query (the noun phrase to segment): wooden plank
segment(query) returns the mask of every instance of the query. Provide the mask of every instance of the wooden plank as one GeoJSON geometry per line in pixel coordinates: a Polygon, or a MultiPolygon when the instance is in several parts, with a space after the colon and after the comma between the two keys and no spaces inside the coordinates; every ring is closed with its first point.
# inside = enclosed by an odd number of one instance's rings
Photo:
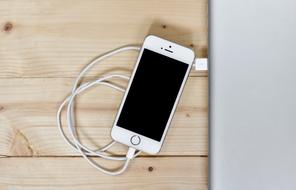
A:
{"type": "MultiPolygon", "coordinates": [[[[102,1],[90,0],[86,1],[70,0],[53,0],[49,1],[27,0],[20,1],[2,0],[0,3],[0,39],[1,43],[0,50],[0,77],[75,77],[84,65],[93,58],[99,54],[117,47],[128,44],[141,44],[144,38],[148,34],[156,34],[190,47],[191,46],[200,57],[207,57],[207,0],[157,1],[159,0],[140,1],[122,1],[116,0],[102,1]]],[[[107,61],[100,67],[89,73],[89,76],[96,76],[101,73],[112,70],[124,70],[129,73],[135,60],[136,53],[124,53],[113,58],[107,61]]],[[[191,76],[206,76],[208,72],[193,72],[191,76]]]]}
{"type": "MultiPolygon", "coordinates": [[[[197,157],[186,157],[184,158],[138,158],[132,161],[128,171],[120,176],[113,177],[107,176],[96,170],[90,166],[81,158],[0,158],[0,188],[4,190],[7,189],[22,189],[26,190],[43,189],[69,189],[73,190],[84,189],[120,189],[124,190],[137,189],[142,189],[146,190],[153,189],[182,189],[207,190],[207,158],[197,157]]],[[[100,160],[101,163],[107,167],[117,167],[118,163],[100,160]]]]}
{"type": "MultiPolygon", "coordinates": [[[[36,78],[18,78],[14,79],[0,79],[0,89],[4,89],[0,93],[0,155],[17,156],[62,156],[77,155],[62,139],[56,127],[56,113],[58,106],[69,92],[72,86],[73,79],[65,78],[54,78],[50,79],[36,78]]],[[[207,77],[190,77],[187,83],[178,108],[164,146],[160,155],[207,155],[207,127],[208,123],[207,114],[207,96],[208,92],[207,85],[207,77]]],[[[77,111],[77,123],[81,127],[82,141],[92,147],[96,147],[110,141],[110,129],[121,100],[122,94],[106,87],[98,87],[92,89],[78,98],[77,111]]],[[[122,146],[118,146],[112,149],[120,154],[124,154],[126,150],[122,146]]]]}

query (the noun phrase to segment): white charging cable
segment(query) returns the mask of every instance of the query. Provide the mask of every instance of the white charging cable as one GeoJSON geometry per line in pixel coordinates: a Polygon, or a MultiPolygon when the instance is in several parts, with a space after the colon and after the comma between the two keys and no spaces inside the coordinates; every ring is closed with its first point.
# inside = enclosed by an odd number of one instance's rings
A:
{"type": "MultiPolygon", "coordinates": [[[[74,103],[76,96],[93,86],[98,85],[104,85],[112,88],[123,93],[126,90],[119,86],[108,82],[108,80],[115,78],[121,78],[119,79],[129,80],[128,76],[117,74],[113,74],[101,77],[93,81],[87,82],[80,84],[82,77],[96,64],[103,60],[121,52],[132,50],[140,51],[140,47],[136,46],[125,46],[113,50],[101,55],[97,57],[86,66],[79,74],[75,81],[71,94],[63,101],[58,110],[57,115],[57,125],[61,134],[64,139],[74,150],[78,151],[87,162],[95,168],[104,173],[110,175],[118,175],[122,173],[126,170],[131,159],[135,158],[135,157],[141,153],[130,146],[126,155],[127,156],[113,156],[105,152],[113,146],[116,142],[112,140],[111,142],[97,150],[93,150],[82,144],[79,139],[75,124],[75,116],[74,103]],[[90,157],[95,156],[110,160],[121,161],[125,161],[121,168],[118,168],[113,170],[107,169],[101,166],[90,157]],[[67,122],[67,126],[70,134],[71,140],[67,137],[62,127],[61,115],[62,111],[65,106],[67,106],[66,112],[67,122]]],[[[196,59],[194,64],[196,70],[207,70],[207,59],[196,59]]]]}
{"type": "Polygon", "coordinates": [[[81,153],[81,154],[87,161],[91,165],[100,171],[106,174],[111,175],[118,175],[124,172],[128,165],[130,160],[137,156],[140,152],[131,147],[130,146],[126,155],[127,156],[113,156],[105,152],[117,142],[112,141],[105,146],[97,150],[93,150],[82,144],[79,139],[75,124],[75,118],[74,105],[75,97],[79,94],[93,86],[98,85],[104,85],[112,88],[123,93],[125,90],[119,86],[112,84],[106,81],[114,78],[118,78],[126,80],[129,80],[129,77],[124,75],[114,74],[104,76],[93,81],[82,83],[84,84],[79,84],[82,78],[89,69],[101,61],[107,58],[124,51],[134,50],[139,51],[141,47],[135,46],[124,46],[101,55],[97,57],[86,66],[80,73],[76,79],[71,93],[62,103],[59,108],[57,114],[57,125],[62,136],[67,143],[75,150],[81,153]],[[110,160],[126,161],[125,162],[122,167],[117,169],[111,170],[105,168],[101,166],[94,161],[90,156],[95,156],[110,160]],[[67,126],[70,134],[71,140],[67,137],[62,127],[61,116],[62,110],[67,104],[67,126]]]}

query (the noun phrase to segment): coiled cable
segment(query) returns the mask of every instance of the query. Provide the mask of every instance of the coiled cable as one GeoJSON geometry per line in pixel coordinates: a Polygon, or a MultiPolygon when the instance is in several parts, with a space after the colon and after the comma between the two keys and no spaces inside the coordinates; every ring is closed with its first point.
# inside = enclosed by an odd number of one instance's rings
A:
{"type": "Polygon", "coordinates": [[[135,158],[135,157],[141,153],[130,146],[126,155],[127,156],[116,156],[106,153],[107,150],[117,143],[113,140],[109,143],[103,147],[102,147],[97,150],[93,150],[82,144],[79,139],[75,123],[75,111],[74,104],[76,96],[88,89],[94,86],[99,85],[104,85],[120,92],[124,92],[126,90],[119,86],[108,82],[108,80],[115,78],[129,80],[128,76],[117,74],[112,74],[101,77],[93,81],[91,81],[80,84],[82,78],[94,65],[99,63],[103,60],[121,52],[133,50],[137,51],[141,50],[139,46],[125,46],[110,51],[98,56],[94,59],[80,72],[75,81],[71,92],[69,96],[67,96],[58,109],[57,114],[57,125],[61,134],[63,138],[75,151],[79,152],[84,159],[91,165],[95,168],[104,173],[110,175],[118,175],[122,173],[126,170],[131,159],[135,158]],[[119,168],[112,170],[105,168],[101,166],[90,157],[93,156],[100,157],[102,158],[115,161],[124,161],[124,164],[119,168]],[[62,126],[61,117],[62,110],[66,107],[66,111],[67,127],[69,131],[70,137],[67,137],[62,126]]]}

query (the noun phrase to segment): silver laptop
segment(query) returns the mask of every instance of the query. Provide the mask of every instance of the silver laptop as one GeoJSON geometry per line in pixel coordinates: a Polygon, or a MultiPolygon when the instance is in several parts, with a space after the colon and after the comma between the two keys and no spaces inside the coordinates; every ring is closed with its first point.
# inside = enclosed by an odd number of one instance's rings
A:
{"type": "Polygon", "coordinates": [[[210,162],[209,173],[209,185],[211,190],[296,190],[296,184],[296,0],[209,0],[209,23],[210,35],[209,52],[210,64],[209,68],[210,84],[210,143],[209,158],[210,162]]]}

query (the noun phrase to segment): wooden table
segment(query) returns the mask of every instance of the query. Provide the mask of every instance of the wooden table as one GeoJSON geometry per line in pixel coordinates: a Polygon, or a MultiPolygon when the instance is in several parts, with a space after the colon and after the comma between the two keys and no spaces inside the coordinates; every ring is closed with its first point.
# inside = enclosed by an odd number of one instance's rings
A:
{"type": "MultiPolygon", "coordinates": [[[[207,189],[207,148],[208,104],[207,72],[192,71],[179,105],[163,148],[159,155],[155,156],[143,154],[132,162],[127,172],[120,176],[112,177],[104,175],[90,166],[62,140],[57,128],[55,114],[60,103],[70,91],[74,78],[88,61],[103,52],[127,44],[140,44],[148,33],[155,34],[193,48],[200,57],[207,57],[207,0],[161,1],[157,0],[141,1],[123,1],[117,0],[102,1],[52,0],[48,1],[30,0],[1,0],[0,5],[0,156],[0,189],[119,189],[207,189]]],[[[105,87],[98,87],[89,91],[78,98],[78,122],[82,141],[93,147],[101,146],[110,140],[110,131],[122,94],[105,87]]],[[[130,73],[138,53],[130,52],[121,54],[103,63],[88,74],[87,80],[92,79],[104,73],[130,73]]],[[[119,162],[112,162],[97,159],[107,167],[119,167],[119,162]]],[[[127,149],[119,145],[111,151],[123,155],[127,149]]]]}

